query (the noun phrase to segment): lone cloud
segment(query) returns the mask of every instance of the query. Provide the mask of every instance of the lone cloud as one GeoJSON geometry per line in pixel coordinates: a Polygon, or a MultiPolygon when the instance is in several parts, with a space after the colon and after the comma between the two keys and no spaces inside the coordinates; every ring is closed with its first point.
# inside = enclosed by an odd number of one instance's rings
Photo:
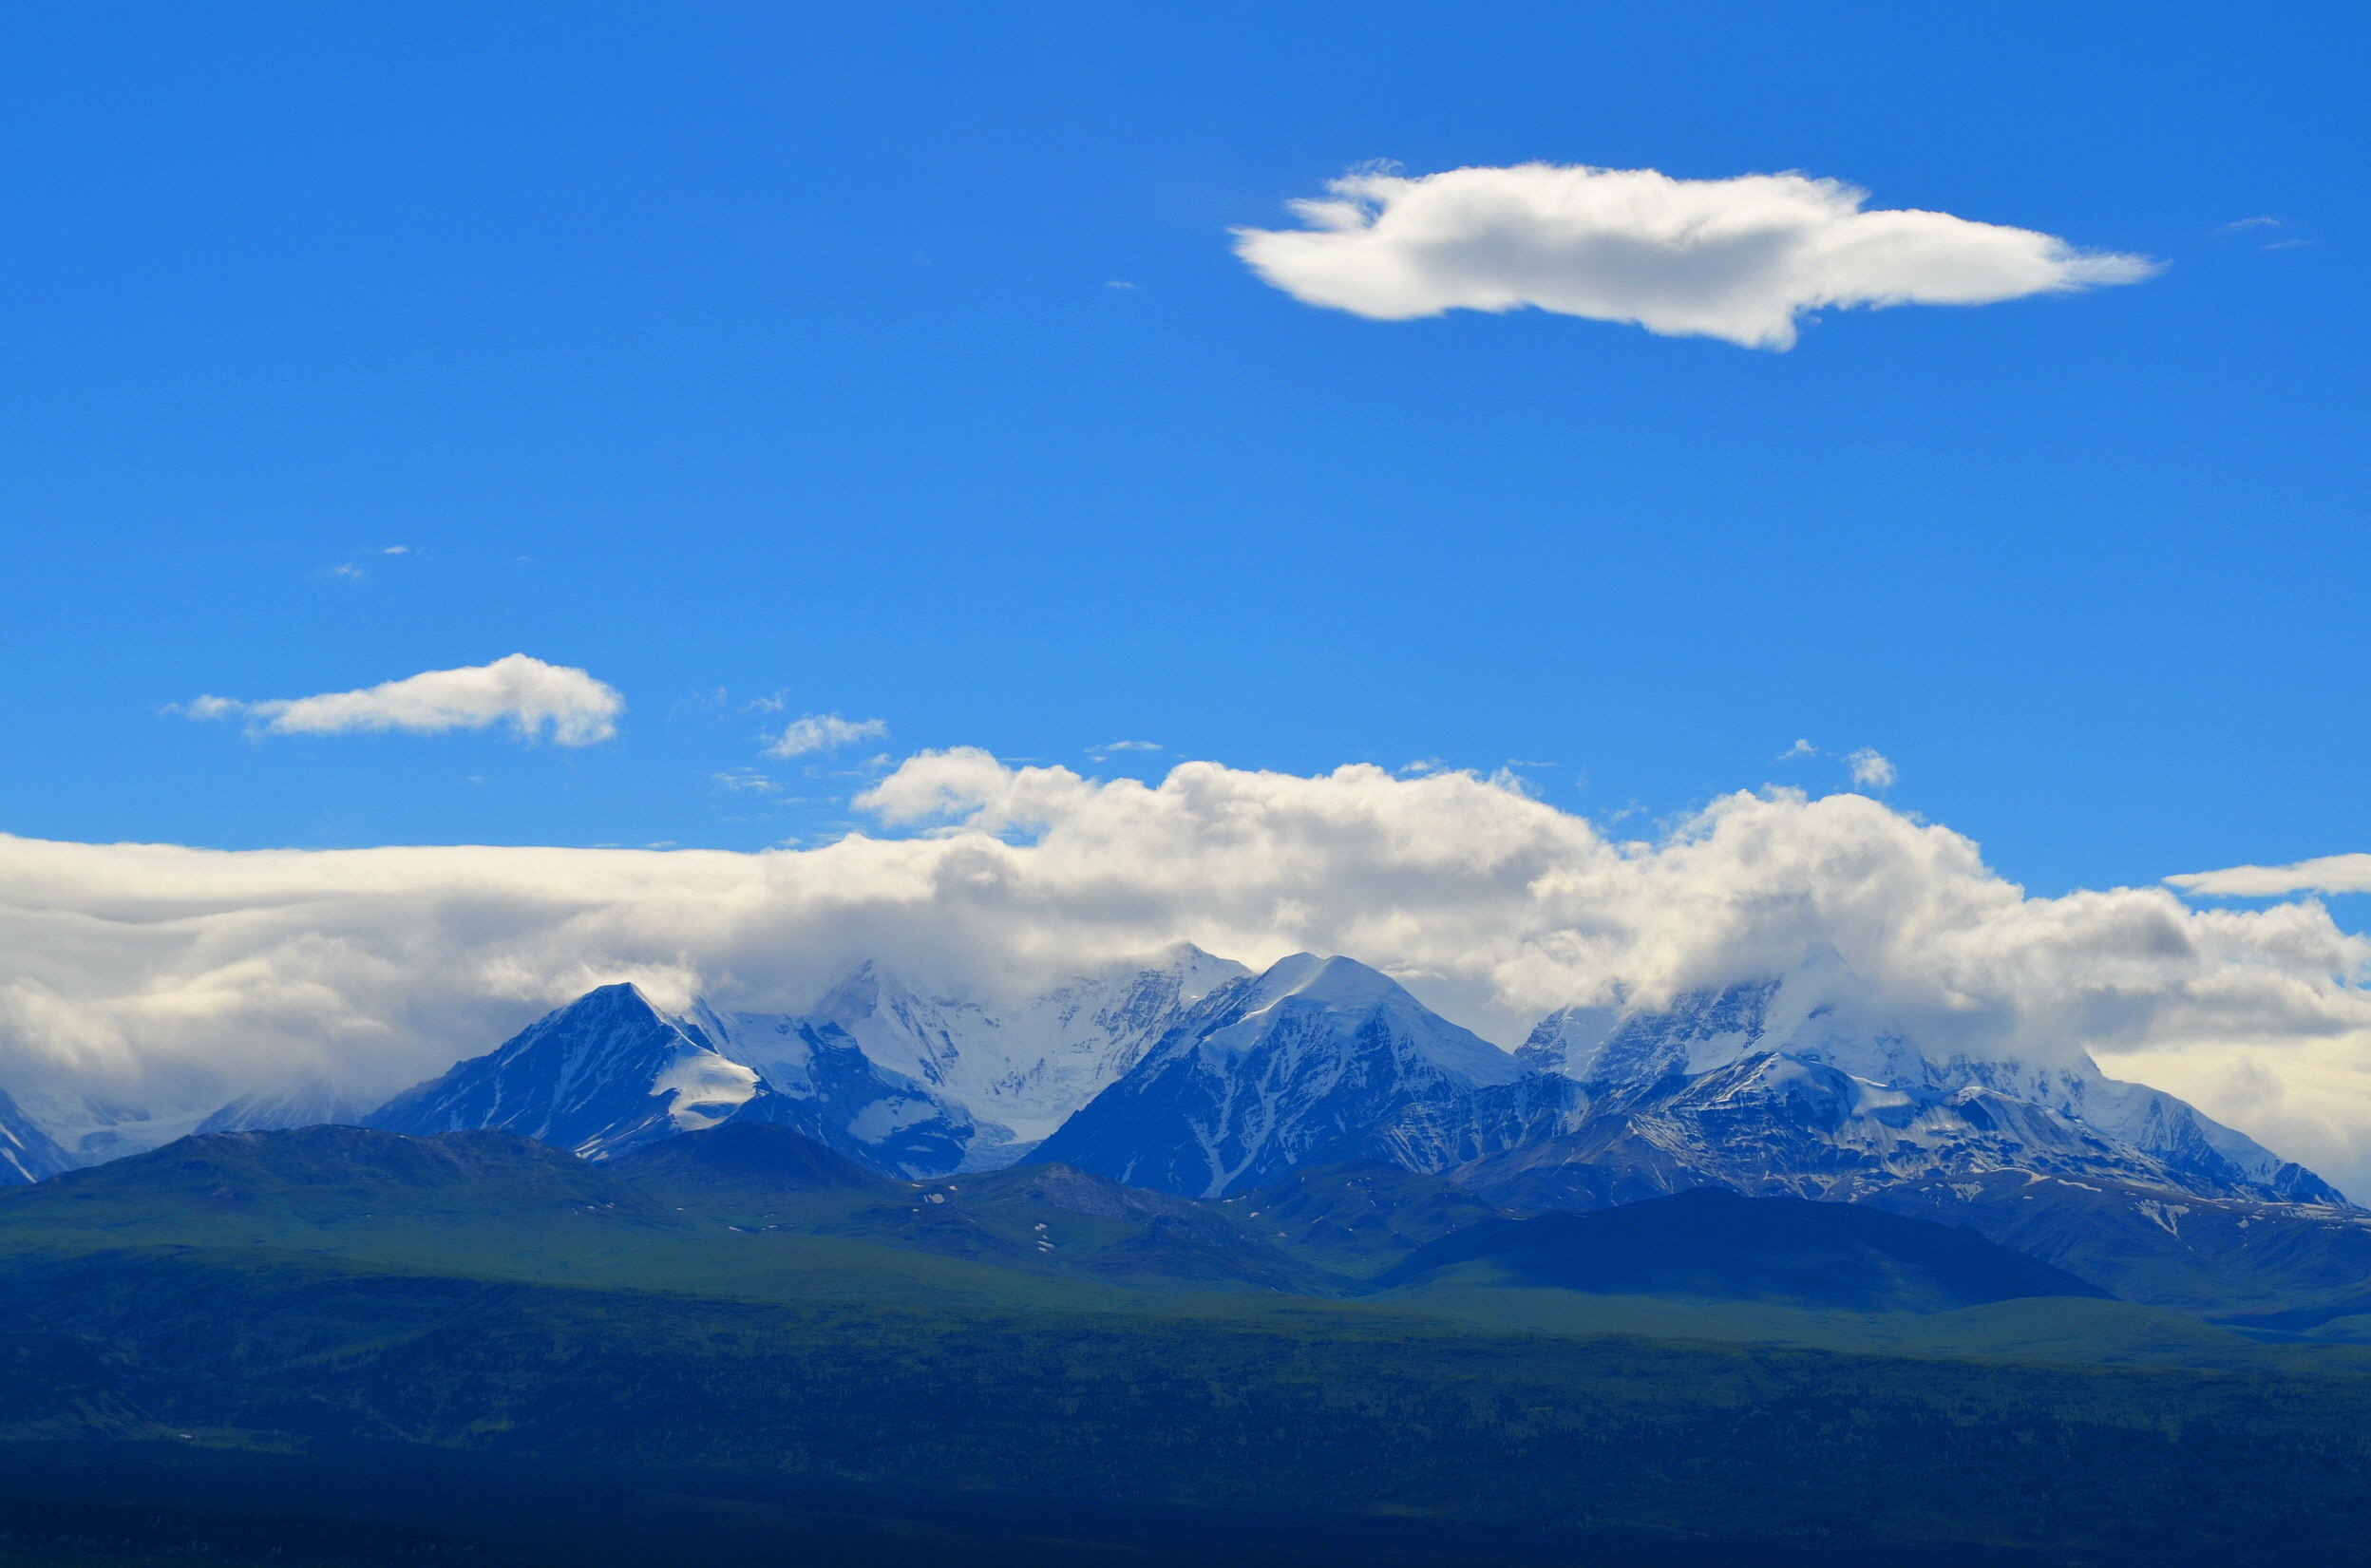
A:
{"type": "Polygon", "coordinates": [[[1418,178],[1359,170],[1329,183],[1330,198],[1293,201],[1302,230],[1236,229],[1236,251],[1265,281],[1305,302],[1379,319],[1410,319],[1462,309],[1503,312],[1526,306],[1592,319],[1637,324],[1662,335],[1708,335],[1746,347],[1784,349],[1794,345],[1798,316],[1822,308],[1982,303],[2142,280],[2159,268],[2137,255],[2084,252],[2051,235],[1918,210],[1862,211],[1868,193],[1836,180],[1792,173],[1704,180],[1676,179],[1657,172],[1533,163],[1503,168],[1464,168],[1418,178]]]}
{"type": "Polygon", "coordinates": [[[554,745],[579,746],[610,739],[625,704],[621,694],[582,669],[558,667],[518,652],[484,666],[428,671],[363,690],[254,702],[201,695],[181,710],[196,718],[246,717],[252,734],[319,734],[396,730],[423,734],[486,727],[506,720],[522,739],[533,739],[547,730],[554,745]]]}

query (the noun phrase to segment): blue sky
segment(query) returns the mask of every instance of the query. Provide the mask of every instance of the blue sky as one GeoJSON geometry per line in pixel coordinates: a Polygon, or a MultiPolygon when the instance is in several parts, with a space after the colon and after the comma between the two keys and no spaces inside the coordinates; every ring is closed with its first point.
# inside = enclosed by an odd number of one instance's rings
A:
{"type": "Polygon", "coordinates": [[[1306,774],[1356,761],[1523,770],[1553,803],[1642,830],[1739,786],[1843,787],[1856,747],[1893,761],[1889,802],[1976,837],[2002,872],[2043,893],[2365,849],[2363,663],[2363,12],[2346,7],[407,7],[17,8],[1,15],[0,501],[16,594],[0,630],[0,831],[43,838],[247,846],[462,842],[755,846],[839,832],[868,757],[955,746],[1148,779],[1182,756],[1306,774]],[[1930,209],[2162,261],[2147,282],[1999,304],[1826,312],[1783,354],[1533,311],[1384,322],[1299,303],[1234,257],[1229,229],[1291,225],[1283,204],[1374,159],[1413,175],[1543,160],[1709,179],[1793,169],[1867,187],[1872,207],[1930,209]],[[166,709],[204,693],[255,701],[343,690],[518,652],[588,671],[624,695],[614,739],[571,748],[504,734],[262,736],[166,709]],[[882,720],[887,735],[787,760],[761,751],[788,718],[882,720]]]}

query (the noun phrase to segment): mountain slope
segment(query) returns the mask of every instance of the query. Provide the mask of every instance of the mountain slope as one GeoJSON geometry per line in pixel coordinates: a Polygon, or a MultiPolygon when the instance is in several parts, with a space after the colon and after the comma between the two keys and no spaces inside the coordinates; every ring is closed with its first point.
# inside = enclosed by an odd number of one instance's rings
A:
{"type": "Polygon", "coordinates": [[[1098,1279],[1138,1290],[1204,1289],[1327,1294],[1335,1282],[1212,1207],[1166,1193],[1130,1187],[1067,1164],[1032,1162],[1009,1169],[920,1185],[889,1205],[848,1217],[826,1233],[883,1240],[949,1255],[1098,1279]]]}
{"type": "Polygon", "coordinates": [[[1484,1087],[1512,1085],[1524,1072],[1508,1054],[1432,1013],[1390,978],[1351,959],[1301,954],[1283,959],[1263,974],[1223,985],[1187,1012],[1132,1069],[1063,1124],[1031,1158],[1069,1162],[1135,1185],[1210,1198],[1274,1180],[1291,1170],[1394,1148],[1409,1163],[1408,1134],[1484,1087]]]}
{"type": "Polygon", "coordinates": [[[814,1005],[811,1018],[845,1030],[870,1061],[957,1107],[971,1119],[963,1167],[979,1171],[1013,1163],[1123,1074],[1193,1006],[1219,986],[1248,974],[1244,967],[1184,943],[1150,968],[1075,979],[1012,1007],[990,1003],[958,989],[916,985],[869,961],[859,966],[814,1005]]]}
{"type": "Polygon", "coordinates": [[[329,1124],[359,1124],[368,1109],[322,1080],[307,1080],[275,1090],[259,1089],[235,1099],[199,1122],[192,1131],[199,1135],[231,1131],[275,1130],[329,1124]]]}
{"type": "Polygon", "coordinates": [[[371,1127],[421,1136],[494,1127],[541,1140],[590,1159],[600,1159],[678,1132],[711,1126],[739,1113],[765,1089],[755,1071],[720,1054],[709,1040],[660,1011],[632,984],[604,986],[554,1011],[488,1054],[461,1062],[442,1076],[406,1091],[364,1120],[371,1127]]]}
{"type": "Polygon", "coordinates": [[[1527,1219],[1492,1221],[1461,1230],[1419,1249],[1375,1281],[1382,1288],[1408,1285],[1462,1266],[1482,1265],[1514,1283],[1594,1294],[1774,1301],[1859,1312],[1938,1312],[2034,1295],[2107,1297],[2108,1293],[2071,1275],[1986,1240],[1971,1230],[1929,1223],[1857,1205],[1818,1203],[1792,1198],[1748,1198],[1713,1186],[1591,1214],[1549,1214],[1527,1219]]]}
{"type": "Polygon", "coordinates": [[[707,1130],[666,1139],[636,1148],[607,1163],[607,1172],[670,1202],[680,1197],[711,1198],[721,1194],[737,1203],[820,1193],[853,1194],[876,1200],[911,1190],[909,1184],[889,1180],[789,1127],[767,1123],[733,1122],[707,1130]]]}
{"type": "Polygon", "coordinates": [[[2336,1316],[2371,1311],[2371,1213],[2327,1204],[2274,1204],[2241,1199],[2204,1198],[2126,1181],[2039,1178],[2022,1171],[2001,1171],[1953,1180],[1933,1179],[1871,1193],[1867,1201],[1890,1211],[1977,1230],[1997,1242],[2096,1280],[2127,1299],[2212,1314],[2224,1321],[2306,1332],[2336,1316]]]}
{"type": "Polygon", "coordinates": [[[646,1145],[602,1167],[652,1195],[664,1208],[717,1221],[743,1234],[770,1237],[787,1233],[858,1240],[1045,1275],[1061,1275],[1166,1293],[1182,1288],[1301,1292],[1326,1289],[1333,1283],[1212,1207],[1163,1193],[1132,1189],[1066,1165],[1037,1164],[927,1181],[887,1181],[782,1125],[738,1122],[646,1145]]]}
{"type": "Polygon", "coordinates": [[[552,1227],[585,1236],[669,1229],[673,1223],[650,1199],[595,1166],[537,1141],[497,1131],[471,1131],[424,1139],[355,1127],[318,1126],[294,1130],[232,1132],[187,1138],[161,1149],[75,1171],[0,1196],[0,1252],[37,1246],[294,1247],[318,1253],[383,1250],[392,1237],[400,1249],[453,1258],[484,1237],[503,1253],[537,1251],[552,1227]]]}
{"type": "Polygon", "coordinates": [[[0,1091],[0,1185],[40,1181],[69,1168],[76,1162],[5,1093],[0,1091]]]}
{"type": "Polygon", "coordinates": [[[2170,1191],[2185,1190],[2185,1178],[2136,1149],[2041,1105],[1973,1086],[1956,1090],[1878,1085],[1824,1063],[1777,1052],[1756,1052],[1688,1078],[1669,1078],[1628,1095],[1607,1095],[1571,1130],[1485,1157],[1458,1168],[1458,1180],[1496,1202],[1512,1207],[1592,1209],[1716,1183],[1744,1192],[1850,1200],[1907,1181],[2010,1169],[2099,1180],[2138,1181],[2170,1191]]]}
{"type": "Polygon", "coordinates": [[[878,1171],[910,1177],[935,1177],[962,1169],[984,1130],[960,1104],[871,1060],[845,1030],[828,1019],[746,1012],[718,1012],[699,1001],[684,1024],[713,1043],[723,1055],[756,1071],[768,1092],[754,1096],[735,1113],[737,1118],[784,1124],[878,1171]]]}
{"type": "MultiPolygon", "coordinates": [[[[1665,1007],[1620,1015],[1603,1009],[1565,1009],[1545,1018],[1517,1055],[1527,1067],[1573,1085],[1573,1111],[1558,1133],[1584,1135],[1554,1155],[1554,1163],[1584,1165],[1583,1145],[1608,1149],[1629,1137],[1633,1149],[1607,1162],[1643,1174],[1604,1178],[1605,1193],[1637,1196],[1713,1179],[1752,1190],[1768,1180],[1793,1190],[1826,1191],[1842,1175],[1867,1187],[1972,1169],[2020,1168],[2136,1181],[2205,1197],[2343,1204],[2327,1182],[2164,1092],[2106,1078],[2085,1055],[2051,1067],[1957,1049],[1928,1052],[1832,952],[1787,974],[1682,993],[1665,1007]],[[1801,1095],[1774,1089],[1777,1078],[1819,1086],[1801,1095]],[[1671,1181],[1650,1174],[1676,1161],[1671,1181]]],[[[1505,1163],[1537,1170],[1551,1159],[1537,1152],[1505,1163]]],[[[1547,1200],[1542,1186],[1507,1201],[1547,1200]]],[[[1571,1200],[1586,1197],[1587,1178],[1575,1176],[1571,1200]]]]}
{"type": "MultiPolygon", "coordinates": [[[[605,986],[551,1013],[487,1055],[467,1060],[362,1118],[366,1124],[422,1135],[482,1125],[519,1131],[600,1160],[663,1137],[739,1120],[783,1124],[883,1173],[921,1179],[1006,1165],[1132,1062],[1181,1003],[1242,969],[1186,946],[1157,969],[1075,982],[1001,1016],[962,997],[923,997],[868,963],[825,997],[823,1012],[789,1014],[719,1011],[700,1000],[681,1018],[662,1012],[631,985],[605,986]],[[1020,1116],[1019,1130],[974,1111],[975,1105],[1020,1116]]],[[[294,1121],[300,1109],[256,1094],[216,1112],[209,1126],[294,1121]]]]}
{"type": "Polygon", "coordinates": [[[1220,1200],[1217,1207],[1242,1227],[1299,1259],[1354,1278],[1372,1275],[1395,1264],[1425,1244],[1477,1224],[1509,1218],[1505,1212],[1442,1177],[1413,1172],[1379,1160],[1362,1159],[1296,1171],[1269,1185],[1220,1200]]]}

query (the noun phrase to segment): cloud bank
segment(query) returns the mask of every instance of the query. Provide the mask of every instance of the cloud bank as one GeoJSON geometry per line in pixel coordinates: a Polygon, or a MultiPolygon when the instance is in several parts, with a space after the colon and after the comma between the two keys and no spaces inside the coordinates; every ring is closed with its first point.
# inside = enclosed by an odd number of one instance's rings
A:
{"type": "Polygon", "coordinates": [[[490,1047],[550,1007],[599,983],[631,979],[673,1003],[701,992],[727,1007],[801,1009],[851,959],[871,954],[915,976],[1011,993],[1188,941],[1258,966],[1299,949],[1351,954],[1393,972],[1435,1008],[1509,1046],[1546,1011],[1569,1004],[1654,1005],[1679,989],[1787,969],[1832,948],[1876,990],[1892,1019],[1929,1048],[2060,1059],[2088,1048],[2110,1072],[2157,1083],[2355,1191],[2371,1189],[2371,941],[2340,930],[2318,903],[2195,911],[2164,887],[2031,897],[1988,869],[1972,841],[1857,795],[1732,794],[1655,842],[1626,842],[1502,784],[1453,771],[1403,779],[1365,765],[1308,778],[1185,763],[1155,785],[1002,763],[963,748],[910,758],[858,803],[899,837],[853,836],[823,848],[755,853],[448,847],[249,852],[0,841],[0,1088],[90,1087],[213,1104],[291,1068],[317,1071],[361,1094],[384,1094],[490,1047]]]}
{"type": "Polygon", "coordinates": [[[1637,324],[1661,335],[1707,335],[1746,347],[1786,349],[1795,343],[1797,317],[1818,309],[1930,304],[1971,305],[2141,280],[2158,268],[2139,255],[2082,251],[2050,235],[1919,210],[1862,210],[1869,193],[1838,181],[1792,173],[1705,180],[1676,179],[1655,171],[1535,164],[1460,169],[1416,178],[1357,171],[1329,183],[1330,198],[1291,202],[1302,230],[1237,229],[1235,251],[1265,281],[1305,302],[1390,321],[1440,314],[1453,308],[1503,312],[1527,306],[1590,319],[1637,324]]]}
{"type": "Polygon", "coordinates": [[[547,732],[554,744],[577,747],[614,738],[616,718],[626,707],[620,693],[580,669],[555,666],[518,652],[484,666],[428,671],[367,689],[297,698],[249,702],[206,695],[195,700],[183,710],[197,718],[245,716],[251,733],[324,735],[360,731],[403,731],[421,734],[484,728],[506,721],[522,740],[547,732]]]}

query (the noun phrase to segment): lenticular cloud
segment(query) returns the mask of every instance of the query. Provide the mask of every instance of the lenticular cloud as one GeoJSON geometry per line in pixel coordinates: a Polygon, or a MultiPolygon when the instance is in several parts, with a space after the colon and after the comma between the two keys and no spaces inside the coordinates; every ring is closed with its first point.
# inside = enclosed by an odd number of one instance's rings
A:
{"type": "Polygon", "coordinates": [[[2139,255],[2084,252],[2051,235],[1920,210],[1862,210],[1868,193],[1836,180],[1789,173],[1707,180],[1676,179],[1657,172],[1534,163],[1504,168],[1465,168],[1416,178],[1359,171],[1329,183],[1330,198],[1292,202],[1303,230],[1237,229],[1236,251],[1265,281],[1303,301],[1377,319],[1410,319],[1459,309],[1504,312],[1527,306],[1575,316],[1641,325],[1659,334],[1712,336],[1746,347],[1786,349],[1795,342],[1798,316],[1824,308],[1982,303],[2139,280],[2157,269],[2139,255]]]}

